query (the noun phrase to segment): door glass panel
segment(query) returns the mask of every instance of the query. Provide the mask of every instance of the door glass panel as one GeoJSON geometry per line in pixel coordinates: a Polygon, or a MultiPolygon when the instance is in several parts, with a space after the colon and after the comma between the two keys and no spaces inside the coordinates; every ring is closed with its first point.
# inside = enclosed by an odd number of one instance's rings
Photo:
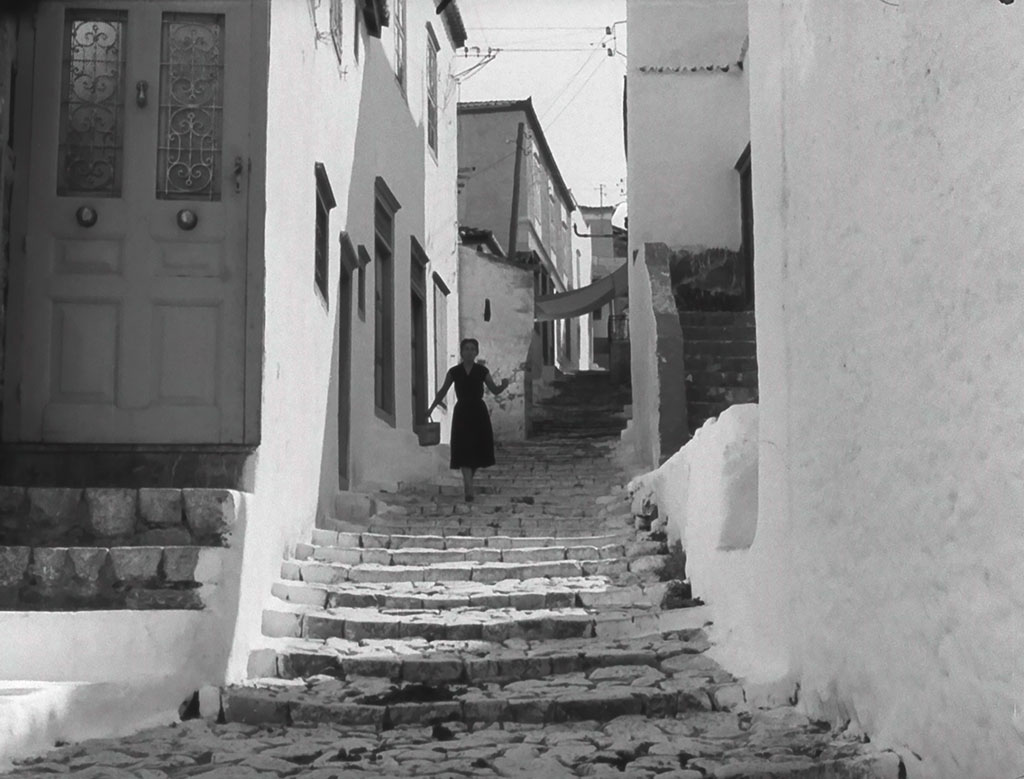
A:
{"type": "Polygon", "coordinates": [[[167,13],[163,15],[161,51],[159,140],[156,196],[163,199],[220,200],[222,171],[223,57],[224,15],[167,13]]]}
{"type": "Polygon", "coordinates": [[[88,195],[106,197],[120,197],[123,165],[124,89],[125,79],[125,31],[126,13],[68,10],[65,25],[57,191],[58,195],[88,195]]]}

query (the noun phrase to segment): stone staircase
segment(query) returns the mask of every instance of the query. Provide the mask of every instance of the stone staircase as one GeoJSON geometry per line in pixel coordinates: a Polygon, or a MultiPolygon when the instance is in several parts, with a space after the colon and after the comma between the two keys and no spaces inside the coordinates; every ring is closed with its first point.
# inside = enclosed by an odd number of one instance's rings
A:
{"type": "MultiPolygon", "coordinates": [[[[713,707],[712,698],[671,680],[675,673],[704,667],[698,655],[705,645],[698,628],[665,638],[666,614],[662,609],[685,585],[667,582],[665,542],[637,528],[619,474],[606,460],[607,445],[573,439],[501,445],[496,469],[481,472],[476,502],[466,505],[455,486],[414,487],[376,495],[377,512],[363,530],[332,521],[332,529],[320,529],[285,562],[262,623],[266,644],[252,653],[250,683],[224,691],[224,714],[229,721],[290,723],[329,720],[386,729],[398,725],[458,721],[470,726],[504,721],[549,722],[614,718],[624,713],[672,716],[682,707],[713,707]]],[[[735,695],[733,680],[719,673],[719,682],[735,695]]]]}
{"type": "Polygon", "coordinates": [[[684,340],[684,361],[686,373],[686,392],[689,426],[691,434],[701,427],[708,418],[716,417],[732,404],[757,402],[758,395],[756,335],[753,311],[720,312],[686,311],[680,310],[679,314],[684,340]]]}
{"type": "Polygon", "coordinates": [[[575,373],[559,375],[554,381],[549,395],[535,402],[531,411],[532,430],[531,439],[557,438],[568,439],[601,439],[619,435],[626,424],[625,407],[631,403],[630,385],[616,383],[608,371],[580,371],[575,373]]]}
{"type": "MultiPolygon", "coordinates": [[[[544,439],[499,446],[496,467],[480,472],[477,500],[466,505],[455,484],[422,485],[374,495],[375,512],[364,525],[333,519],[284,561],[263,619],[264,643],[250,653],[249,681],[221,690],[221,724],[201,730],[202,741],[189,747],[195,759],[208,744],[218,763],[277,776],[399,776],[674,777],[904,777],[898,756],[876,751],[803,717],[786,704],[759,711],[747,702],[744,686],[707,656],[706,609],[689,599],[689,591],[650,516],[634,516],[621,474],[611,463],[612,438],[546,434],[544,439]]],[[[169,734],[154,732],[129,746],[134,754],[166,749],[169,734]]]]}

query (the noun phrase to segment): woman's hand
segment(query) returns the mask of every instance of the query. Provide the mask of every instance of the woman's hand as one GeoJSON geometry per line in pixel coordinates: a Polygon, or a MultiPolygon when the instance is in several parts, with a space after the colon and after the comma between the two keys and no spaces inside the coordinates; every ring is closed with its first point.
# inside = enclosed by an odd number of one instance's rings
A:
{"type": "Polygon", "coordinates": [[[508,388],[510,381],[507,377],[501,382],[499,389],[499,393],[504,390],[508,388]]]}

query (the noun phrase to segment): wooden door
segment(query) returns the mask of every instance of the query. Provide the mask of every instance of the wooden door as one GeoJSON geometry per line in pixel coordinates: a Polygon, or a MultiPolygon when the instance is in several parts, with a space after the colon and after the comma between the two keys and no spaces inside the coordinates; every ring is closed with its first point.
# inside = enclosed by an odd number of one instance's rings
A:
{"type": "Polygon", "coordinates": [[[245,300],[249,117],[249,3],[245,0],[157,0],[146,2],[50,2],[38,5],[35,34],[26,232],[19,270],[21,304],[12,337],[20,348],[14,403],[7,420],[8,437],[24,441],[110,443],[243,443],[245,384],[245,300]]]}

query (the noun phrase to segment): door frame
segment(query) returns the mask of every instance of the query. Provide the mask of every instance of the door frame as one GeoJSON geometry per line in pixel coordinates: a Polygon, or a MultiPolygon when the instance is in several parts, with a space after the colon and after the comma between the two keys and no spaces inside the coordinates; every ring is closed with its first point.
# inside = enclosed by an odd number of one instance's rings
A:
{"type": "MultiPolygon", "coordinates": [[[[252,86],[248,116],[250,130],[248,160],[247,224],[243,254],[245,265],[244,284],[243,426],[242,441],[209,445],[195,444],[176,446],[171,448],[225,450],[238,446],[250,448],[257,446],[261,439],[261,405],[264,308],[265,216],[267,88],[269,69],[269,0],[237,0],[247,6],[250,17],[248,77],[252,86]]],[[[19,430],[25,312],[21,292],[25,284],[28,195],[33,153],[47,153],[32,148],[32,121],[35,98],[35,61],[38,45],[35,11],[24,11],[19,18],[17,47],[18,99],[14,106],[13,143],[16,159],[11,208],[10,263],[8,279],[10,294],[8,298],[2,417],[0,421],[0,442],[59,449],[70,445],[21,440],[19,430]]],[[[77,4],[61,0],[40,0],[36,7],[48,2],[63,5],[130,8],[147,0],[82,0],[77,4]]],[[[164,0],[170,5],[179,5],[200,10],[210,8],[203,0],[164,0]]],[[[168,449],[169,445],[153,442],[146,444],[127,444],[132,449],[168,449]]],[[[124,449],[125,444],[95,444],[105,449],[124,449]]]]}

